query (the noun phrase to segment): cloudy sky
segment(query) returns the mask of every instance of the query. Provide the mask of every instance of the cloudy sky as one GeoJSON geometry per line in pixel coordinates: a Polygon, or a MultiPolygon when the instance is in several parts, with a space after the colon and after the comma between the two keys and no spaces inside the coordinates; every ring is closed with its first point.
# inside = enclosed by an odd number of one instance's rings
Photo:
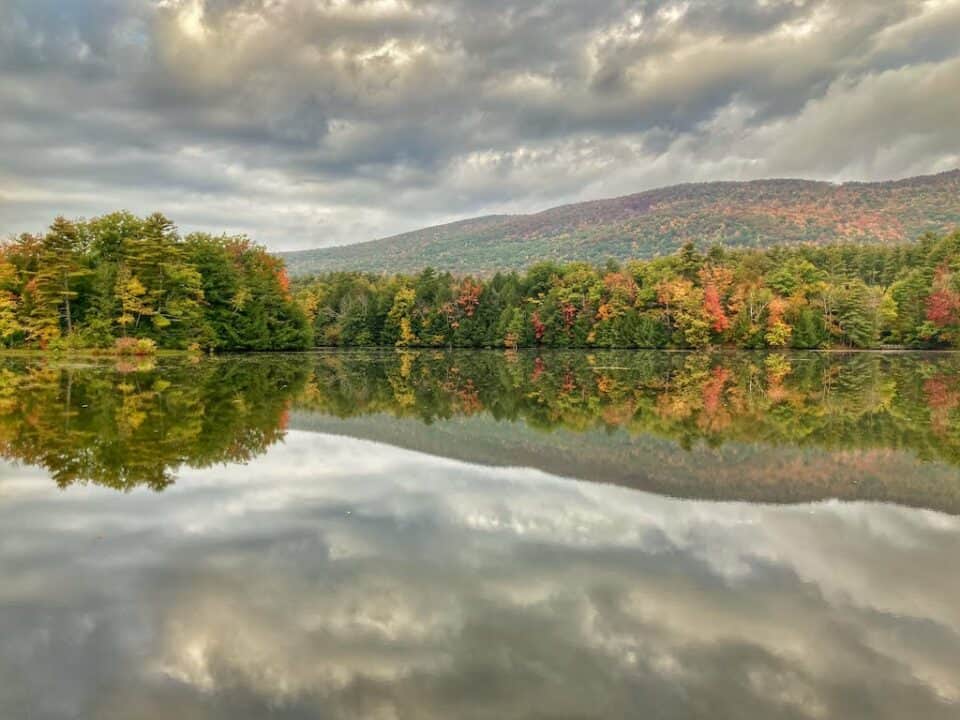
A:
{"type": "Polygon", "coordinates": [[[0,5],[0,235],[43,228],[54,215],[88,216],[123,207],[139,212],[161,209],[184,228],[246,232],[273,249],[293,249],[361,241],[464,216],[535,210],[572,200],[611,196],[683,181],[789,176],[829,179],[883,179],[952,169],[960,164],[960,0],[255,0],[1,0],[0,5]]]}

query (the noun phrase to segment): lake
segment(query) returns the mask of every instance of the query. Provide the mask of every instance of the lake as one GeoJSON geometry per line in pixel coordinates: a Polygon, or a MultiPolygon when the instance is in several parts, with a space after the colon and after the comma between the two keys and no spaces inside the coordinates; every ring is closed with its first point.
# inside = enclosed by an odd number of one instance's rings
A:
{"type": "Polygon", "coordinates": [[[334,718],[720,718],[957,719],[960,705],[960,354],[575,352],[330,351],[305,354],[127,360],[45,360],[10,356],[0,366],[0,718],[39,720],[334,718]]]}

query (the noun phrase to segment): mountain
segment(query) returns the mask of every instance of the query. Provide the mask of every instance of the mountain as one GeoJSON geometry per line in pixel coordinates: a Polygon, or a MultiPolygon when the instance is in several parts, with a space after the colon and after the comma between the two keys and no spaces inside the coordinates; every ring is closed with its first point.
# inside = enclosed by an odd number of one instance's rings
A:
{"type": "Polygon", "coordinates": [[[489,215],[347,246],[282,253],[293,276],[334,270],[415,271],[427,266],[457,272],[482,274],[504,269],[519,269],[542,260],[604,262],[607,258],[626,259],[670,254],[690,239],[702,246],[718,243],[739,247],[764,247],[780,244],[805,243],[824,244],[842,240],[877,243],[895,243],[914,239],[928,231],[944,232],[960,226],[960,170],[878,183],[849,182],[841,184],[791,179],[683,184],[621,197],[566,205],[528,215],[489,215]]]}
{"type": "Polygon", "coordinates": [[[939,461],[920,461],[906,449],[866,448],[841,450],[787,445],[771,446],[763,443],[727,442],[717,448],[703,442],[681,449],[675,441],[648,434],[633,434],[620,430],[571,431],[562,427],[545,433],[522,422],[500,422],[484,413],[434,420],[429,425],[417,419],[385,413],[345,418],[294,409],[290,419],[290,430],[349,436],[474,464],[533,468],[547,473],[591,483],[607,483],[668,496],[706,500],[772,503],[804,503],[833,499],[894,503],[960,515],[960,487],[955,466],[939,461]]]}

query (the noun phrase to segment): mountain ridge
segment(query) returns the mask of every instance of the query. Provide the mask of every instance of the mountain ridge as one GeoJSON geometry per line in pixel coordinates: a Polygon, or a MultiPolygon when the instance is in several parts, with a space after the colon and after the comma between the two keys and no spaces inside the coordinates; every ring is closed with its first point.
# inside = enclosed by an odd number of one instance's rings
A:
{"type": "Polygon", "coordinates": [[[500,270],[521,269],[540,260],[603,262],[607,259],[647,258],[671,253],[690,239],[702,246],[717,243],[735,247],[767,247],[784,244],[826,244],[839,241],[893,243],[913,240],[926,232],[946,232],[960,226],[960,168],[940,173],[878,182],[849,181],[841,183],[793,178],[683,183],[612,198],[581,201],[526,214],[494,214],[468,218],[350,245],[280,253],[294,277],[339,270],[382,272],[415,271],[427,266],[459,273],[487,274],[500,270]]]}

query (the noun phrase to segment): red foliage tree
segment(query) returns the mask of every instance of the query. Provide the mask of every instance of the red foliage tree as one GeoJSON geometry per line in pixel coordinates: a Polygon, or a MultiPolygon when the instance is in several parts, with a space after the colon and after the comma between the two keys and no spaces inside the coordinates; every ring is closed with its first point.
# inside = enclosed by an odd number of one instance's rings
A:
{"type": "Polygon", "coordinates": [[[483,288],[482,284],[467,277],[463,282],[460,288],[456,303],[467,317],[472,317],[479,304],[481,295],[483,288]]]}
{"type": "Polygon", "coordinates": [[[723,306],[719,291],[716,285],[712,283],[705,287],[704,292],[704,301],[705,311],[711,321],[713,331],[719,333],[726,331],[730,325],[730,321],[725,312],[723,306]]]}
{"type": "Polygon", "coordinates": [[[935,290],[928,297],[926,303],[926,319],[940,327],[948,326],[954,322],[956,313],[956,301],[947,290],[935,290]]]}
{"type": "Polygon", "coordinates": [[[534,336],[537,341],[541,341],[546,331],[546,325],[542,322],[538,312],[534,312],[531,316],[531,322],[534,332],[534,336]]]}
{"type": "Polygon", "coordinates": [[[951,275],[945,267],[939,267],[934,278],[932,293],[926,299],[926,319],[939,327],[945,327],[957,323],[960,310],[960,295],[951,286],[951,275]]]}
{"type": "Polygon", "coordinates": [[[290,288],[291,286],[289,277],[285,267],[281,266],[276,271],[276,278],[281,291],[285,299],[290,299],[290,288]]]}

